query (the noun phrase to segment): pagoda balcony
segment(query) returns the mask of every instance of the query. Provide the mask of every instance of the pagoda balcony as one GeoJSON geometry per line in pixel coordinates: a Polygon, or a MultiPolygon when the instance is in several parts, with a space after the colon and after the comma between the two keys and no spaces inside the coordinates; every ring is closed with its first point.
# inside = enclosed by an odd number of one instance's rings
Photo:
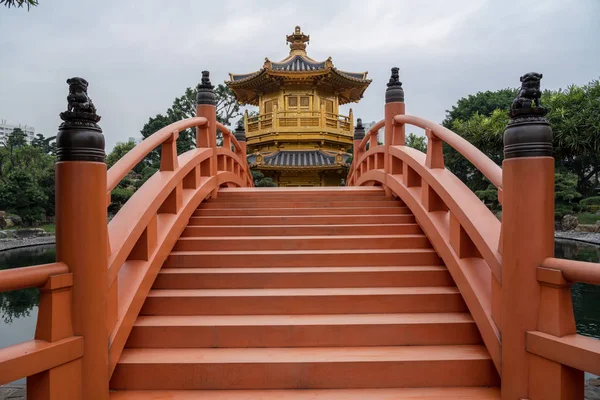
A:
{"type": "Polygon", "coordinates": [[[320,135],[334,135],[341,138],[346,138],[352,141],[353,129],[353,116],[351,110],[349,116],[327,112],[323,111],[278,111],[245,118],[245,125],[248,141],[263,141],[270,136],[286,133],[302,133],[320,135]]]}

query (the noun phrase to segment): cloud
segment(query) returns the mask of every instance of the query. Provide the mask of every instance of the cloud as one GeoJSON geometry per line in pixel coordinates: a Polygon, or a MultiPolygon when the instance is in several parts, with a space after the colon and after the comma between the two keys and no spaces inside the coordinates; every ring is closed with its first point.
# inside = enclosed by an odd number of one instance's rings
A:
{"type": "Polygon", "coordinates": [[[459,98],[475,92],[519,85],[518,76],[533,69],[544,73],[543,87],[556,89],[574,83],[581,84],[598,77],[600,24],[596,23],[600,8],[598,0],[582,0],[575,5],[556,0],[532,3],[469,0],[416,2],[411,0],[285,1],[183,1],[83,0],[67,2],[44,0],[30,12],[20,9],[3,10],[0,14],[0,118],[35,126],[38,133],[53,135],[60,123],[58,115],[66,107],[67,77],[83,75],[90,83],[89,92],[103,118],[101,122],[109,149],[117,142],[137,135],[149,117],[164,111],[187,87],[198,83],[202,69],[210,69],[213,82],[225,81],[228,72],[243,73],[254,71],[261,67],[265,57],[278,61],[289,54],[284,38],[298,25],[310,36],[309,55],[319,61],[331,56],[337,68],[350,71],[368,71],[373,82],[360,103],[351,105],[355,115],[366,121],[379,120],[383,114],[383,97],[390,67],[399,65],[406,95],[407,112],[440,122],[446,112],[459,98]]]}

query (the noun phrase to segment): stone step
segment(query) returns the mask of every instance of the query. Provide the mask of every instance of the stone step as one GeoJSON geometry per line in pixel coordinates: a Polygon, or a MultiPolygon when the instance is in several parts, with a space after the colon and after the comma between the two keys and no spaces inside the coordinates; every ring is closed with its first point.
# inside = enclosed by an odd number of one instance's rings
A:
{"type": "Polygon", "coordinates": [[[263,201],[268,200],[281,199],[292,200],[319,199],[319,201],[340,200],[369,200],[378,197],[382,199],[386,199],[385,192],[382,187],[304,187],[302,188],[220,188],[218,192],[216,200],[223,199],[241,201],[248,199],[258,199],[263,201]]]}
{"type": "Polygon", "coordinates": [[[481,387],[450,387],[440,388],[421,387],[417,388],[365,389],[349,389],[297,390],[293,389],[287,390],[202,390],[144,391],[114,391],[110,393],[110,400],[222,400],[435,400],[500,400],[500,391],[498,387],[487,388],[481,387]]]}
{"type": "Polygon", "coordinates": [[[165,268],[160,271],[153,285],[153,289],[195,289],[284,288],[317,288],[340,287],[414,287],[437,286],[455,286],[447,268],[443,266],[385,266],[383,267],[298,267],[279,268],[275,267],[265,268],[165,268]]]}
{"type": "Polygon", "coordinates": [[[138,318],[128,339],[127,348],[206,348],[291,347],[327,347],[428,345],[481,344],[481,339],[478,329],[469,313],[434,313],[414,314],[404,313],[402,314],[353,314],[331,315],[254,315],[216,316],[142,316],[138,318]]]}
{"type": "Polygon", "coordinates": [[[207,209],[201,208],[194,211],[192,216],[205,216],[209,217],[218,216],[291,216],[314,216],[321,215],[325,216],[340,215],[348,216],[361,215],[413,215],[408,207],[395,206],[391,207],[387,207],[348,207],[294,208],[215,208],[207,209]]]}
{"type": "Polygon", "coordinates": [[[262,199],[256,199],[252,201],[242,201],[223,199],[220,198],[207,200],[200,205],[199,209],[224,209],[253,208],[260,209],[265,208],[269,209],[280,208],[321,208],[344,207],[398,207],[405,206],[405,203],[397,199],[373,197],[368,200],[335,200],[321,201],[321,199],[314,199],[283,201],[274,201],[270,198],[266,197],[262,199]]]}
{"type": "Polygon", "coordinates": [[[369,224],[315,225],[220,225],[187,226],[181,236],[183,237],[192,237],[225,236],[231,237],[242,236],[286,236],[291,235],[295,236],[322,235],[377,235],[400,234],[423,234],[422,229],[415,223],[409,223],[405,224],[369,224]]]}
{"type": "Polygon", "coordinates": [[[279,215],[251,216],[212,216],[190,217],[189,226],[208,225],[328,225],[351,224],[414,224],[416,221],[414,216],[406,214],[402,215],[395,214],[379,215],[359,215],[287,215],[283,216],[279,215]]]}
{"type": "Polygon", "coordinates": [[[498,384],[498,377],[493,364],[485,348],[480,345],[455,345],[451,346],[409,346],[310,348],[239,348],[217,349],[175,348],[124,349],[111,380],[111,387],[116,390],[223,389],[277,389],[376,388],[466,386],[494,386],[498,384]]]}
{"type": "Polygon", "coordinates": [[[162,267],[255,267],[311,267],[318,266],[323,267],[348,266],[395,266],[444,265],[434,249],[366,249],[364,250],[275,250],[253,251],[172,251],[162,267]]]}
{"type": "Polygon", "coordinates": [[[392,287],[370,288],[304,288],[282,289],[171,289],[151,290],[142,308],[140,315],[261,315],[333,314],[398,313],[418,313],[463,312],[467,310],[461,295],[456,287],[392,287]]]}
{"type": "Polygon", "coordinates": [[[432,248],[429,240],[424,234],[417,235],[362,235],[296,236],[240,236],[233,238],[225,236],[217,237],[185,237],[178,239],[172,251],[233,251],[256,250],[313,250],[326,249],[331,250],[354,249],[404,249],[411,248],[415,249],[432,248]]]}

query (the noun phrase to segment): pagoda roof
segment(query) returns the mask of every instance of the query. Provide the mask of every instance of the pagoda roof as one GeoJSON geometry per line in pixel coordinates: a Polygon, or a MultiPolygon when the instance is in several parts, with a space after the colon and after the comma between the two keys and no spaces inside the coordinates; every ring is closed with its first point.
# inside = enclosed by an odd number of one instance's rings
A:
{"type": "Polygon", "coordinates": [[[291,43],[290,55],[286,58],[279,62],[274,62],[266,58],[262,68],[255,72],[244,74],[230,74],[230,80],[225,82],[232,91],[240,103],[257,105],[260,94],[278,90],[281,86],[287,83],[301,83],[314,84],[325,87],[339,96],[339,103],[342,104],[359,101],[371,81],[367,76],[367,72],[347,72],[335,68],[331,58],[321,62],[310,58],[305,51],[309,36],[300,32],[300,28],[296,27],[295,34],[287,36],[287,41],[291,43]]]}
{"type": "Polygon", "coordinates": [[[258,153],[252,154],[247,157],[249,165],[254,167],[258,166],[264,169],[275,168],[303,169],[320,168],[338,168],[342,165],[346,165],[351,155],[347,153],[333,153],[320,150],[288,151],[281,150],[265,155],[261,155],[258,153]],[[257,160],[261,156],[263,160],[257,160]]]}

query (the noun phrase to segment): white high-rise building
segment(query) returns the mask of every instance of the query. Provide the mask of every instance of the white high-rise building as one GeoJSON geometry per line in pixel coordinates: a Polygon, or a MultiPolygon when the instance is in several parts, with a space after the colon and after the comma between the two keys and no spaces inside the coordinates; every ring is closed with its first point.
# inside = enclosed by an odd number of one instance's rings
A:
{"type": "Polygon", "coordinates": [[[34,139],[35,135],[35,128],[31,126],[23,124],[13,124],[9,123],[5,120],[0,120],[0,143],[4,143],[7,138],[12,132],[16,128],[20,128],[26,135],[28,143],[34,139]]]}

